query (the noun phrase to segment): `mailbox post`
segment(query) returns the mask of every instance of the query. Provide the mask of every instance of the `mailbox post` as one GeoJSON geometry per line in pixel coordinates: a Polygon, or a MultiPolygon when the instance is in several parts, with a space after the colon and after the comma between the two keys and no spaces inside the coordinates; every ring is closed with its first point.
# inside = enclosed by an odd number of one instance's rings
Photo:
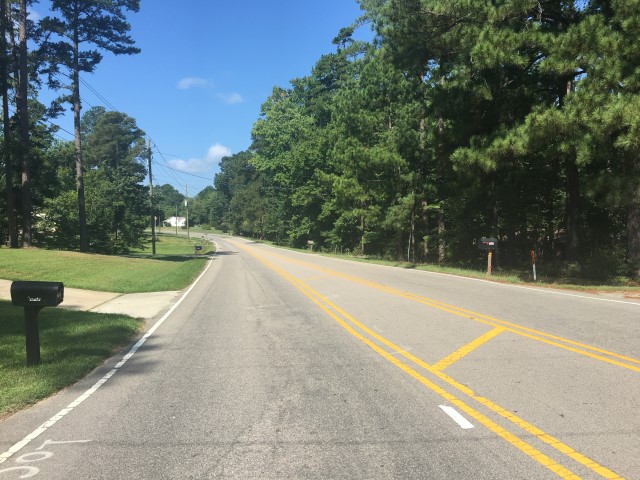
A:
{"type": "Polygon", "coordinates": [[[16,281],[12,283],[10,291],[13,306],[23,306],[25,315],[25,330],[26,344],[27,366],[33,366],[40,363],[40,348],[38,318],[38,314],[43,307],[50,306],[56,306],[63,302],[64,296],[64,284],[60,282],[16,281]]]}
{"type": "Polygon", "coordinates": [[[482,237],[478,243],[478,248],[483,251],[487,251],[488,255],[487,260],[487,273],[490,277],[492,274],[492,262],[493,252],[497,249],[498,241],[496,238],[492,238],[482,237]]]}

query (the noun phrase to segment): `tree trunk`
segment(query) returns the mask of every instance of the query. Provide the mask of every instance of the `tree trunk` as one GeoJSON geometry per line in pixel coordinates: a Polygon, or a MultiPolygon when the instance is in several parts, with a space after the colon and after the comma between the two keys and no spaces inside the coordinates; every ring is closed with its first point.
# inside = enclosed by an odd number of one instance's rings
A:
{"type": "Polygon", "coordinates": [[[630,263],[633,269],[633,275],[636,280],[640,280],[640,199],[635,198],[629,206],[627,224],[628,248],[628,255],[630,263]]]}
{"type": "Polygon", "coordinates": [[[8,49],[6,38],[7,32],[7,4],[5,0],[0,0],[0,51],[3,53],[0,56],[0,87],[2,98],[3,128],[3,155],[5,175],[6,201],[6,209],[8,229],[8,246],[11,248],[18,248],[18,236],[14,194],[13,187],[13,167],[11,159],[12,150],[10,140],[11,136],[10,125],[9,100],[8,95],[9,57],[6,53],[8,49]]]}
{"type": "Polygon", "coordinates": [[[410,263],[413,262],[415,263],[415,223],[415,202],[413,208],[412,206],[411,218],[410,237],[409,241],[408,254],[408,260],[410,263]]]}
{"type": "MultiPolygon", "coordinates": [[[[565,255],[567,260],[574,261],[578,259],[579,231],[579,211],[580,193],[579,174],[576,162],[575,155],[567,155],[565,161],[566,191],[566,232],[567,238],[565,255]]],[[[575,85],[572,78],[564,84],[564,90],[560,92],[559,99],[559,108],[563,110],[565,98],[573,93],[575,85]]]]}
{"type": "Polygon", "coordinates": [[[632,197],[628,208],[627,221],[627,228],[628,258],[633,270],[633,275],[636,280],[640,280],[640,158],[636,158],[634,162],[630,162],[629,174],[629,178],[632,179],[631,186],[632,197]]]}
{"type": "Polygon", "coordinates": [[[21,168],[22,172],[21,185],[23,209],[23,247],[32,247],[32,206],[30,160],[31,153],[30,142],[30,133],[28,103],[28,86],[27,31],[27,0],[20,0],[19,27],[19,54],[18,77],[18,88],[16,92],[16,105],[19,121],[21,168]]]}
{"type": "Polygon", "coordinates": [[[445,198],[444,191],[444,186],[445,182],[444,175],[445,162],[444,153],[444,121],[441,117],[438,122],[438,131],[440,139],[439,141],[440,145],[438,156],[437,177],[438,175],[438,187],[440,199],[440,206],[438,216],[438,263],[443,264],[446,258],[445,227],[444,202],[442,198],[445,198]]]}
{"type": "Polygon", "coordinates": [[[424,237],[423,252],[423,256],[422,261],[427,264],[429,260],[429,224],[428,205],[427,201],[422,201],[422,208],[423,222],[425,227],[425,231],[426,235],[424,237]]]}
{"type": "Polygon", "coordinates": [[[361,255],[364,256],[365,252],[365,219],[364,214],[361,214],[361,219],[360,217],[361,223],[361,244],[360,248],[361,252],[361,255]]]}
{"type": "Polygon", "coordinates": [[[76,171],[78,206],[79,220],[80,252],[88,252],[89,248],[86,215],[82,152],[81,146],[80,123],[81,103],[79,89],[79,50],[78,21],[79,13],[76,9],[75,28],[73,42],[73,89],[72,96],[74,123],[74,133],[76,160],[76,171]]]}
{"type": "MultiPolygon", "coordinates": [[[[546,231],[545,236],[545,251],[548,256],[551,259],[555,258],[556,250],[556,234],[557,230],[556,225],[556,218],[555,198],[552,188],[547,187],[545,195],[546,211],[545,227],[546,231]]],[[[558,163],[555,159],[553,162],[553,171],[559,171],[558,163]]]]}
{"type": "Polygon", "coordinates": [[[441,205],[438,215],[438,238],[439,236],[438,245],[438,264],[444,264],[446,257],[446,246],[444,237],[445,233],[445,219],[444,212],[441,205]]]}
{"type": "Polygon", "coordinates": [[[498,219],[498,205],[496,189],[495,182],[495,173],[490,173],[489,178],[490,189],[489,193],[490,211],[491,235],[498,238],[499,234],[498,227],[499,224],[498,219]]]}
{"type": "Polygon", "coordinates": [[[567,186],[566,184],[566,232],[567,236],[566,251],[566,256],[567,260],[573,261],[577,259],[578,255],[577,249],[579,244],[579,197],[580,193],[579,178],[579,172],[574,158],[567,158],[565,165],[567,186]]]}

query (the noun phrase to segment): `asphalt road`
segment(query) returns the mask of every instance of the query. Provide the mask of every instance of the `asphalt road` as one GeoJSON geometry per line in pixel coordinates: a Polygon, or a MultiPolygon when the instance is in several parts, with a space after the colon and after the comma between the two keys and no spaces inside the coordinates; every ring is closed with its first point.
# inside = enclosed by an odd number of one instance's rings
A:
{"type": "Polygon", "coordinates": [[[242,240],[219,237],[219,252],[192,290],[131,349],[113,358],[78,385],[0,424],[0,480],[24,478],[48,479],[369,478],[469,479],[640,478],[640,301],[511,286],[476,280],[362,264],[280,250],[242,240]]]}

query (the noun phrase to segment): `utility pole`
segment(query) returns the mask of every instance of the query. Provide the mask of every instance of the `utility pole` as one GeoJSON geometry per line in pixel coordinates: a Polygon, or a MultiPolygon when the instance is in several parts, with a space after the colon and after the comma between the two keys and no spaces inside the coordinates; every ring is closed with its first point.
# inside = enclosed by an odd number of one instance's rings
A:
{"type": "Polygon", "coordinates": [[[176,233],[176,237],[178,234],[178,204],[176,204],[176,210],[175,221],[176,233]]]}
{"type": "Polygon", "coordinates": [[[185,201],[186,213],[187,234],[188,240],[190,240],[189,223],[189,217],[188,198],[188,185],[185,185],[186,191],[185,201]]]}
{"type": "Polygon", "coordinates": [[[152,255],[156,256],[156,245],[155,222],[155,217],[153,197],[152,171],[152,154],[150,142],[150,138],[148,141],[148,164],[149,178],[150,200],[151,222],[152,248],[152,255]]]}

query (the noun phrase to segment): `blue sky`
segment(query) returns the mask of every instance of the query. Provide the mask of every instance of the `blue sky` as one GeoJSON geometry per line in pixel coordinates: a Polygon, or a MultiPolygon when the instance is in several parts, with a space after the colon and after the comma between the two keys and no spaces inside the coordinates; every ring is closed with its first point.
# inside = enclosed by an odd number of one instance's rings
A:
{"type": "MultiPolygon", "coordinates": [[[[276,85],[287,87],[291,79],[307,75],[321,55],[335,50],[331,42],[341,28],[350,25],[361,13],[357,0],[181,0],[141,0],[140,13],[128,15],[132,28],[131,34],[142,53],[129,57],[106,54],[94,74],[82,76],[84,80],[114,107],[136,119],[139,127],[147,133],[163,155],[154,152],[154,184],[170,183],[184,193],[187,184],[190,197],[211,183],[221,157],[248,149],[252,125],[259,117],[260,107],[276,85]]],[[[92,106],[108,106],[86,86],[81,85],[84,112],[92,106]]],[[[48,15],[44,1],[33,6],[36,16],[48,15]]],[[[61,127],[73,132],[69,116],[56,120],[61,127]]],[[[71,140],[71,135],[61,130],[59,136],[71,140]]]]}

